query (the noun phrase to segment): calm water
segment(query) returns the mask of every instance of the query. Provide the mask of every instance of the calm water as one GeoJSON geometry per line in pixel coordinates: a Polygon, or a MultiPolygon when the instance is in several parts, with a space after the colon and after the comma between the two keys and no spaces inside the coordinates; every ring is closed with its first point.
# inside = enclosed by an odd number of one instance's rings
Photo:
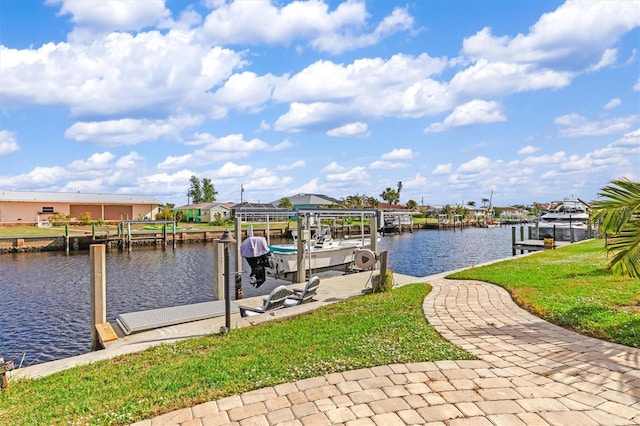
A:
{"type": "MultiPolygon", "coordinates": [[[[89,274],[90,268],[88,252],[66,254],[57,252],[0,255],[0,357],[18,362],[26,354],[24,366],[86,353],[90,350],[89,274]]],[[[175,251],[171,249],[135,247],[131,252],[107,251],[107,320],[112,321],[121,313],[209,301],[214,299],[213,278],[213,244],[179,245],[175,251]]],[[[399,273],[420,277],[511,256],[511,227],[487,229],[470,229],[451,231],[422,231],[382,237],[378,251],[387,250],[389,254],[389,268],[399,273]]],[[[280,283],[270,279],[258,289],[251,287],[246,271],[243,275],[243,290],[246,298],[268,293],[280,283]]],[[[230,267],[235,268],[233,258],[230,267]]]]}

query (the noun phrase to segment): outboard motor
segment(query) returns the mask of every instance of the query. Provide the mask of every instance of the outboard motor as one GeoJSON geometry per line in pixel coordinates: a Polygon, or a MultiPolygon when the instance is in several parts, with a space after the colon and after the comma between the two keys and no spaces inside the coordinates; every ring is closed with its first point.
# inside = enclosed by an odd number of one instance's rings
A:
{"type": "Polygon", "coordinates": [[[241,256],[245,258],[251,267],[250,282],[256,288],[261,286],[266,281],[266,269],[264,269],[270,265],[270,252],[265,238],[252,236],[247,238],[242,242],[240,250],[241,252],[241,256]]]}

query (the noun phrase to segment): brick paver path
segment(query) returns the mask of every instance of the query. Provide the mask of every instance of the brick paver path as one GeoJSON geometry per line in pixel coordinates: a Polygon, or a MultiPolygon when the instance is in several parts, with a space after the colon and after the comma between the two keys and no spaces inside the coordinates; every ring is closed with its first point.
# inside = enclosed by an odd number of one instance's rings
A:
{"type": "Polygon", "coordinates": [[[429,280],[434,289],[425,300],[423,307],[426,318],[446,339],[476,355],[476,361],[447,361],[391,365],[332,374],[254,391],[180,410],[141,422],[136,425],[319,425],[342,424],[350,426],[369,425],[381,426],[422,424],[439,425],[640,425],[640,350],[585,337],[550,324],[517,307],[505,290],[496,286],[476,281],[454,281],[437,278],[429,280]]]}

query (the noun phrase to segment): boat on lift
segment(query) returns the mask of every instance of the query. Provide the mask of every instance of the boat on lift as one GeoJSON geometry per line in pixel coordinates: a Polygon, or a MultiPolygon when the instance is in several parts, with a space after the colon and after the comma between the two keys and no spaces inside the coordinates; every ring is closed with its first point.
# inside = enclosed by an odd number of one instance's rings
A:
{"type": "MultiPolygon", "coordinates": [[[[303,240],[305,255],[304,264],[306,269],[317,270],[333,269],[339,267],[346,268],[353,264],[356,249],[370,247],[370,240],[362,238],[340,239],[333,239],[330,228],[322,228],[313,235],[307,230],[303,230],[303,240]]],[[[294,240],[292,244],[270,245],[271,261],[269,273],[278,278],[288,278],[297,272],[298,250],[298,236],[296,231],[291,231],[294,240]]]]}

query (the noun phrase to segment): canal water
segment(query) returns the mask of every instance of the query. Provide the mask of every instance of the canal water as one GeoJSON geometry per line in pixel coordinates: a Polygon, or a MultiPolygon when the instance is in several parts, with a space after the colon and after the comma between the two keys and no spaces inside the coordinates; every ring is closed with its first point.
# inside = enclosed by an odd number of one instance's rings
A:
{"type": "MultiPolygon", "coordinates": [[[[89,287],[90,265],[88,252],[44,252],[34,253],[5,254],[0,256],[0,357],[20,363],[24,356],[24,365],[31,365],[85,353],[90,350],[90,292],[89,287]]],[[[181,245],[176,248],[136,247],[130,252],[109,250],[106,257],[107,305],[107,320],[114,321],[117,314],[214,300],[213,277],[213,243],[194,243],[181,245]]],[[[379,243],[378,251],[388,250],[388,267],[398,273],[421,277],[511,256],[511,227],[497,228],[472,228],[442,231],[428,230],[384,236],[379,243]]],[[[245,298],[266,294],[282,282],[269,279],[257,290],[249,284],[246,261],[243,276],[243,290],[245,298]]]]}

